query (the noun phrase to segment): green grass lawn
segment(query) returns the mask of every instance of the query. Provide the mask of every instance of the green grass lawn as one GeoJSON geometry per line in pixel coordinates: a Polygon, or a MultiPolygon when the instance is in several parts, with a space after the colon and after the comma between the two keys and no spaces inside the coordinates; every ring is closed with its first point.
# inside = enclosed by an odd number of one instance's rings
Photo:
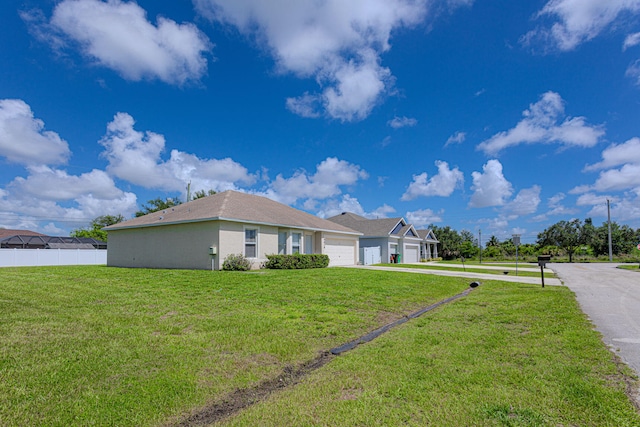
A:
{"type": "MultiPolygon", "coordinates": [[[[244,273],[197,271],[126,269],[91,267],[2,268],[0,290],[0,426],[172,425],[203,408],[224,400],[234,390],[252,387],[331,348],[467,288],[468,279],[337,268],[301,271],[264,271],[244,273]]],[[[618,367],[578,307],[573,295],[565,287],[540,287],[488,281],[466,297],[402,325],[378,339],[334,359],[296,384],[224,421],[230,425],[525,425],[640,426],[640,416],[624,393],[627,369],[618,367]]]]}
{"type": "MultiPolygon", "coordinates": [[[[504,268],[504,270],[473,268],[478,265],[477,263],[470,266],[458,267],[434,263],[414,264],[390,264],[376,264],[376,265],[388,267],[407,268],[412,268],[432,270],[461,271],[460,272],[476,273],[500,275],[504,275],[503,271],[509,271],[509,275],[516,275],[515,264],[504,268]]],[[[519,268],[517,276],[530,277],[540,277],[540,272],[523,271],[519,268]]],[[[554,278],[557,276],[547,270],[543,273],[545,278],[554,278]]],[[[519,265],[520,268],[526,267],[529,268],[533,267],[529,264],[519,265]]]]}
{"type": "Polygon", "coordinates": [[[636,263],[632,264],[627,264],[619,265],[618,268],[632,271],[636,271],[640,272],[640,263],[636,263]]]}

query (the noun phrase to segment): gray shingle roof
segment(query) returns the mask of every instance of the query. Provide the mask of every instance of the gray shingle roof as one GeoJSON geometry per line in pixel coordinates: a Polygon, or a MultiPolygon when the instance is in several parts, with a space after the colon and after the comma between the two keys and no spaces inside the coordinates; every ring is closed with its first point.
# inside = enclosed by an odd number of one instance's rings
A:
{"type": "Polygon", "coordinates": [[[191,222],[199,222],[217,220],[226,220],[287,227],[291,227],[319,231],[330,231],[353,234],[361,234],[351,228],[317,217],[313,215],[260,196],[233,191],[227,191],[201,198],[160,211],[152,213],[103,228],[108,231],[130,228],[148,227],[191,222]]]}
{"type": "Polygon", "coordinates": [[[347,212],[327,219],[328,220],[358,231],[362,233],[365,237],[370,236],[388,236],[391,232],[402,219],[401,217],[395,218],[370,219],[351,213],[347,212]]]}
{"type": "MultiPolygon", "coordinates": [[[[419,236],[424,240],[426,239],[430,232],[432,232],[432,230],[430,229],[419,229],[421,230],[416,230],[419,236]]],[[[436,237],[435,241],[438,242],[437,237],[436,237]]],[[[435,234],[434,235],[435,237],[435,234]]]]}

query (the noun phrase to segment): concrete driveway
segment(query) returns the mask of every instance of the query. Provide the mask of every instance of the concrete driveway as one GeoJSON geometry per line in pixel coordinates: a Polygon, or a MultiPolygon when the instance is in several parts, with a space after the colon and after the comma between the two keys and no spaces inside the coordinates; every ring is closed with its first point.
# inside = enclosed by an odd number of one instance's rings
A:
{"type": "Polygon", "coordinates": [[[575,264],[555,263],[550,265],[560,279],[574,292],[581,307],[594,324],[597,330],[602,333],[604,342],[626,363],[640,375],[640,272],[617,269],[617,264],[600,263],[582,264],[575,264]]]}

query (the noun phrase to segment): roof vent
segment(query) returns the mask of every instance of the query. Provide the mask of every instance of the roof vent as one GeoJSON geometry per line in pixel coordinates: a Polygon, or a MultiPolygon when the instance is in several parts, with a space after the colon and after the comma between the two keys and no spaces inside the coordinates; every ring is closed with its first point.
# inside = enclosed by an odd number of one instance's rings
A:
{"type": "Polygon", "coordinates": [[[159,220],[163,220],[164,218],[165,217],[161,216],[160,215],[159,220]]]}

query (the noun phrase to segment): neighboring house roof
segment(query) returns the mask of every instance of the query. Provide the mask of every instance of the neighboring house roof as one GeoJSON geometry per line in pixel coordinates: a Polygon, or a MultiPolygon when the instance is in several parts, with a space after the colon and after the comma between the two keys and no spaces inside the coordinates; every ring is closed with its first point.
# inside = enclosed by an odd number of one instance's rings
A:
{"type": "Polygon", "coordinates": [[[348,227],[363,233],[364,237],[377,237],[394,235],[393,236],[403,237],[402,231],[407,225],[402,217],[394,218],[370,219],[351,213],[346,212],[327,219],[328,220],[348,227]],[[400,225],[399,229],[394,234],[394,231],[398,225],[400,225]]]}
{"type": "Polygon", "coordinates": [[[431,229],[419,229],[421,230],[416,230],[419,236],[424,240],[428,240],[434,242],[439,242],[431,229]]]}
{"type": "Polygon", "coordinates": [[[425,240],[437,243],[438,241],[431,229],[425,230],[418,230],[411,224],[407,224],[405,220],[401,217],[397,218],[371,219],[348,212],[343,213],[327,219],[329,220],[348,227],[363,233],[363,237],[376,237],[391,236],[402,237],[425,240]]]}
{"type": "Polygon", "coordinates": [[[36,234],[21,234],[0,238],[0,247],[5,248],[20,248],[27,249],[36,248],[59,249],[107,249],[107,243],[90,238],[62,237],[58,237],[36,234]]]}
{"type": "Polygon", "coordinates": [[[360,233],[350,228],[321,218],[263,197],[230,190],[213,195],[201,198],[106,227],[106,231],[135,228],[218,220],[222,220],[287,227],[292,227],[316,231],[338,232],[348,234],[359,235],[360,233]]]}
{"type": "Polygon", "coordinates": [[[404,237],[410,238],[421,239],[421,238],[417,232],[417,230],[411,224],[407,224],[402,227],[399,234],[403,236],[404,237]]]}
{"type": "Polygon", "coordinates": [[[9,237],[17,235],[28,236],[46,236],[43,234],[39,233],[28,230],[24,230],[8,229],[0,228],[0,240],[2,240],[9,237]]]}

